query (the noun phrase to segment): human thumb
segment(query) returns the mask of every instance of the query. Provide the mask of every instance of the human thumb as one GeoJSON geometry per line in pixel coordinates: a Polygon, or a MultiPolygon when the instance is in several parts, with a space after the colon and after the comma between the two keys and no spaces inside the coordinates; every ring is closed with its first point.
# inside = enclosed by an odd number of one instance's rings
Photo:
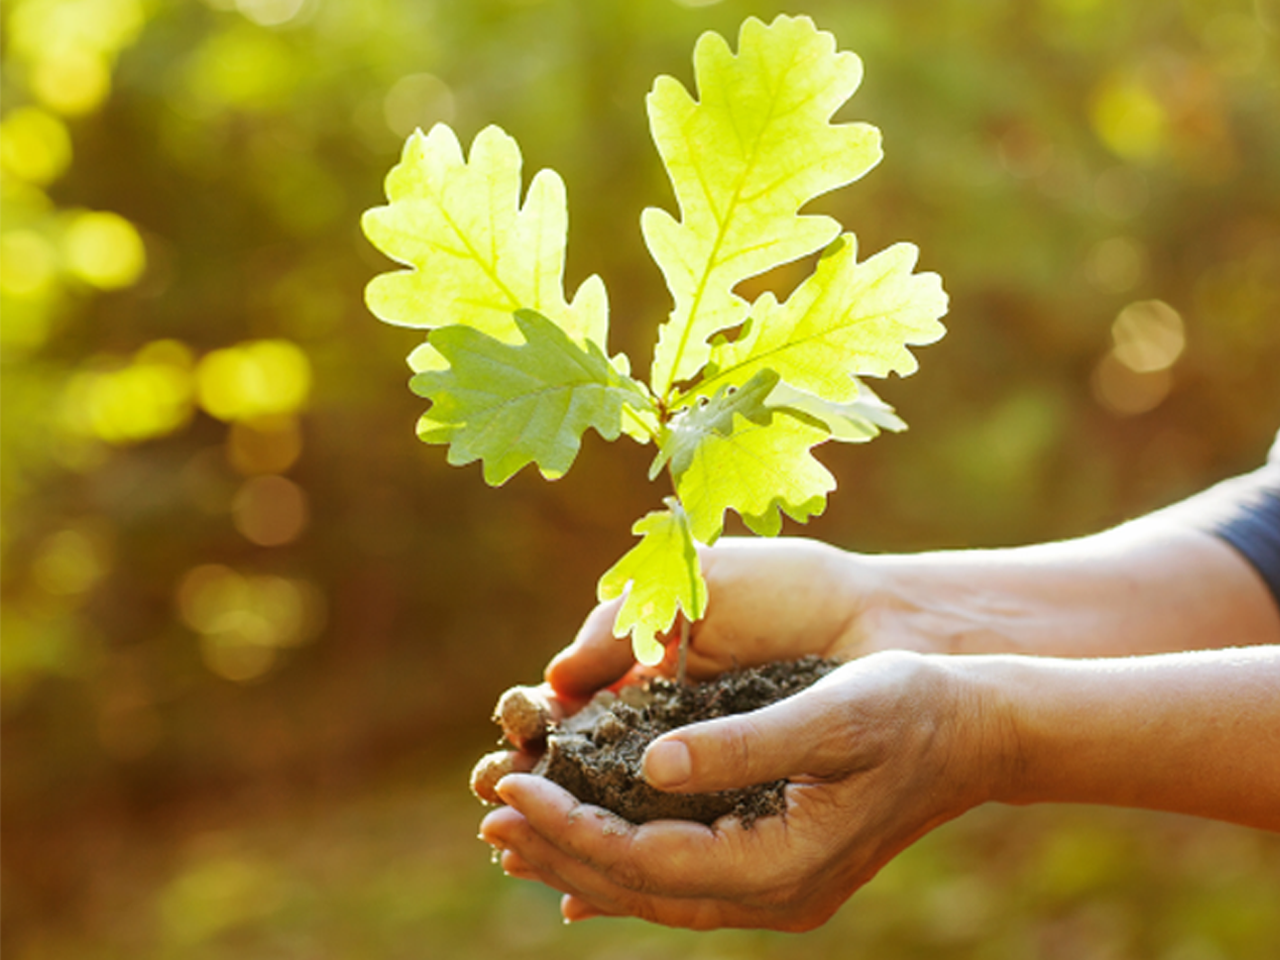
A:
{"type": "Polygon", "coordinates": [[[820,777],[836,772],[830,748],[836,712],[823,696],[814,691],[800,694],[758,710],[686,726],[654,740],[646,750],[642,768],[645,780],[656,789],[682,793],[707,792],[744,787],[802,775],[820,777]]]}

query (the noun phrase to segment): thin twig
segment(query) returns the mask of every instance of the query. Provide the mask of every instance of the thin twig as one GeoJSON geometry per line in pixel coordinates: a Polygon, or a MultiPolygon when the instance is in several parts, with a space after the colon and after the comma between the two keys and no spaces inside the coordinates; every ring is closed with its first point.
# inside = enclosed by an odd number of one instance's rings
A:
{"type": "Polygon", "coordinates": [[[678,685],[682,687],[687,684],[687,657],[690,635],[690,624],[688,618],[682,617],[681,636],[678,652],[677,679],[678,685]]]}

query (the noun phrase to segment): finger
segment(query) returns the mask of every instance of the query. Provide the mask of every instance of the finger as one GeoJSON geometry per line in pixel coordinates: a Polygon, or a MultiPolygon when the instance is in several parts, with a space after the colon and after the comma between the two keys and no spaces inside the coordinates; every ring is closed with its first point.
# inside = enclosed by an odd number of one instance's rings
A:
{"type": "Polygon", "coordinates": [[[605,905],[601,900],[593,901],[553,871],[537,867],[515,850],[508,850],[501,853],[500,862],[504,873],[512,878],[540,883],[563,894],[561,901],[561,913],[567,923],[598,917],[630,915],[623,909],[605,905]]]}
{"type": "Polygon", "coordinates": [[[619,916],[619,914],[607,912],[596,908],[584,899],[572,894],[567,894],[562,898],[560,907],[562,915],[566,922],[573,923],[600,917],[619,916]]]}
{"type": "Polygon", "coordinates": [[[676,878],[645,865],[646,856],[648,839],[681,824],[671,821],[632,826],[600,809],[580,804],[554,785],[544,799],[554,804],[567,797],[558,818],[538,825],[553,834],[548,838],[534,829],[538,804],[522,802],[521,789],[541,778],[516,776],[503,786],[508,800],[533,813],[533,822],[512,805],[486,817],[486,839],[514,852],[523,868],[549,886],[578,898],[594,910],[611,915],[628,915],[671,926],[704,929],[726,926],[805,931],[825,922],[851,891],[875,873],[874,866],[854,885],[831,886],[831,872],[842,872],[839,856],[833,862],[832,840],[840,831],[831,818],[846,819],[849,812],[826,796],[831,787],[793,785],[788,788],[789,814],[809,827],[795,831],[780,817],[765,818],[748,831],[722,820],[714,832],[721,840],[759,842],[760,847],[745,846],[733,876],[751,878],[745,890],[729,884],[683,896],[698,887],[691,874],[715,875],[713,855],[692,867],[675,864],[676,878]],[[604,841],[614,843],[628,838],[634,862],[602,869],[588,844],[565,842],[564,834],[574,825],[594,822],[604,841]]]}
{"type": "Polygon", "coordinates": [[[535,831],[524,816],[513,808],[506,807],[487,818],[482,827],[482,837],[502,850],[501,861],[504,870],[522,879],[535,879],[564,894],[574,896],[597,912],[612,915],[634,915],[637,908],[628,908],[628,901],[634,900],[637,895],[608,879],[589,865],[565,853],[535,831]]]}
{"type": "Polygon", "coordinates": [[[472,792],[485,803],[498,804],[502,802],[496,791],[497,783],[505,776],[513,772],[530,772],[536,765],[539,758],[525,751],[495,751],[484,756],[478,761],[471,773],[470,784],[472,792]]]}
{"type": "Polygon", "coordinates": [[[535,878],[552,888],[561,891],[595,915],[633,916],[670,926],[703,929],[727,926],[752,927],[777,923],[774,909],[757,908],[715,898],[687,898],[635,891],[616,883],[586,863],[566,853],[534,830],[527,820],[516,815],[506,817],[500,831],[503,843],[511,845],[511,850],[503,854],[504,865],[509,862],[519,870],[521,877],[535,878]]]}
{"type": "Polygon", "coordinates": [[[518,879],[540,882],[554,887],[539,871],[516,851],[512,850],[506,850],[499,855],[499,863],[504,873],[508,876],[518,879]]]}
{"type": "MultiPolygon", "coordinates": [[[[622,916],[628,915],[625,910],[605,905],[603,901],[597,900],[593,902],[589,897],[554,871],[550,869],[536,865],[516,850],[507,850],[501,854],[500,863],[505,874],[515,879],[538,882],[564,895],[561,903],[570,898],[578,907],[577,912],[589,914],[589,916],[622,916]]],[[[587,919],[588,916],[579,916],[574,919],[587,919]]]]}
{"type": "MultiPolygon", "coordinates": [[[[664,820],[636,826],[601,808],[579,803],[572,795],[541,777],[513,775],[503,779],[498,791],[505,801],[526,819],[532,830],[572,860],[582,863],[614,884],[631,891],[678,897],[744,897],[772,888],[785,879],[786,820],[782,817],[765,818],[746,831],[738,822],[724,818],[714,828],[688,821],[664,820]]],[[[511,836],[499,828],[498,835],[511,846],[511,836]]]]}
{"type": "Polygon", "coordinates": [[[685,793],[718,791],[797,777],[824,779],[841,771],[848,745],[841,731],[839,703],[831,686],[810,689],[766,707],[753,711],[686,726],[656,739],[646,749],[642,770],[646,781],[657,789],[685,793]]]}
{"type": "Polygon", "coordinates": [[[630,644],[626,640],[613,637],[612,627],[622,600],[618,599],[598,605],[587,617],[573,642],[553,658],[545,670],[545,679],[557,695],[576,700],[588,698],[596,692],[622,678],[635,663],[630,644]]]}

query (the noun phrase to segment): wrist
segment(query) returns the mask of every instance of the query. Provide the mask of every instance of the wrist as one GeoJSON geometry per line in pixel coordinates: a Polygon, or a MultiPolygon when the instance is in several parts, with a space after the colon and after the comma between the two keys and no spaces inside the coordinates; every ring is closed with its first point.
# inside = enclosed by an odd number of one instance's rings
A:
{"type": "Polygon", "coordinates": [[[1024,760],[1012,703],[999,664],[1012,659],[1003,657],[934,655],[926,658],[938,678],[939,702],[944,704],[949,721],[945,725],[945,753],[949,779],[959,785],[958,795],[962,805],[961,812],[991,801],[1004,801],[1012,794],[1024,760]]]}
{"type": "Polygon", "coordinates": [[[951,654],[1003,653],[1078,658],[1152,654],[1213,647],[1225,637],[1240,645],[1275,643],[1280,636],[1275,606],[1257,574],[1235,550],[1214,536],[1155,520],[1141,520],[1078,540],[993,550],[944,551],[902,556],[869,556],[858,558],[865,591],[864,649],[900,648],[951,654]]]}
{"type": "Polygon", "coordinates": [[[922,654],[906,650],[879,651],[849,664],[814,688],[815,692],[825,684],[833,695],[829,703],[813,703],[820,716],[826,717],[840,735],[821,738],[843,752],[819,772],[848,774],[882,762],[894,766],[904,781],[902,789],[918,803],[917,813],[926,821],[937,825],[1001,795],[1016,740],[1008,736],[1001,696],[975,662],[986,658],[922,654]]]}
{"type": "Polygon", "coordinates": [[[984,575],[978,568],[983,554],[977,552],[943,552],[912,555],[852,555],[852,579],[857,583],[857,638],[861,652],[900,648],[928,654],[955,654],[1004,652],[1031,653],[1039,626],[1053,619],[1037,606],[1036,598],[1005,588],[1000,576],[984,575]]]}
{"type": "Polygon", "coordinates": [[[1275,744],[1258,731],[1280,729],[1280,647],[1255,647],[1123,658],[1119,660],[992,656],[940,658],[981,718],[968,754],[982,800],[1021,805],[1043,802],[1074,802],[1155,809],[1216,818],[1275,830],[1280,828],[1274,797],[1280,794],[1280,772],[1273,762],[1275,744]]]}

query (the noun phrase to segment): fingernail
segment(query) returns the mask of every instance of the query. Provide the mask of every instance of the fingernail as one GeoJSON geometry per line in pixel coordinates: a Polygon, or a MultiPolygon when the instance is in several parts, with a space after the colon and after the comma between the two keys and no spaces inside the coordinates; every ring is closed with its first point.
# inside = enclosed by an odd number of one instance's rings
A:
{"type": "Polygon", "coordinates": [[[686,745],[678,739],[654,742],[646,751],[643,767],[644,777],[652,786],[662,789],[679,786],[687,782],[692,773],[690,753],[686,745]]]}

